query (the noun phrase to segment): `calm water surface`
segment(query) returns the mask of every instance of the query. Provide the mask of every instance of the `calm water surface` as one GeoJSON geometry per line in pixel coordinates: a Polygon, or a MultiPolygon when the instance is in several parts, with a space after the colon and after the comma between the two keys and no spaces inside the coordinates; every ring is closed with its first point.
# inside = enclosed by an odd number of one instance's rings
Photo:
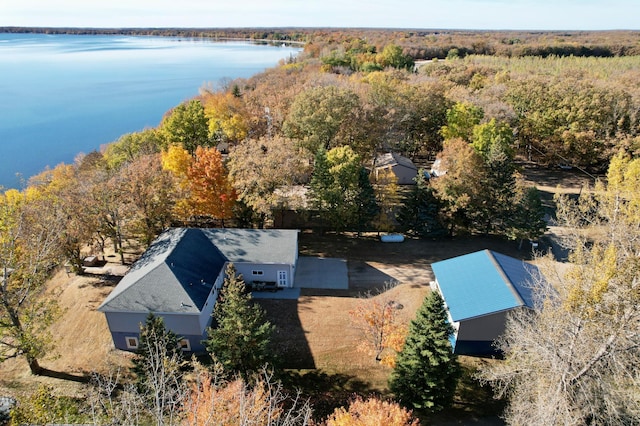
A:
{"type": "Polygon", "coordinates": [[[279,60],[298,53],[299,49],[291,47],[277,47],[237,42],[216,43],[205,40],[154,37],[0,34],[0,187],[18,187],[20,181],[16,174],[26,178],[62,162],[70,163],[78,153],[93,151],[125,134],[158,125],[164,113],[181,102],[195,96],[201,87],[228,78],[248,77],[276,65],[279,60]]]}

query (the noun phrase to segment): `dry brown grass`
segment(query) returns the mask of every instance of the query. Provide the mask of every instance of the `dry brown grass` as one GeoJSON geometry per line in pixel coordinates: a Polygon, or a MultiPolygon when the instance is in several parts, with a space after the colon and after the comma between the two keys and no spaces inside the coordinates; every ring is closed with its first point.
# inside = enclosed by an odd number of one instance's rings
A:
{"type": "MultiPolygon", "coordinates": [[[[128,365],[130,357],[119,351],[115,351],[104,315],[95,310],[115,286],[116,281],[104,281],[101,276],[86,275],[79,276],[59,270],[48,283],[46,294],[56,300],[61,310],[61,315],[50,329],[55,343],[55,350],[40,361],[41,366],[54,372],[68,374],[79,378],[88,376],[93,372],[104,372],[113,366],[128,365]]],[[[63,380],[52,377],[32,375],[25,361],[19,357],[0,364],[0,394],[16,396],[33,391],[40,383],[49,384],[62,394],[75,395],[82,391],[82,384],[71,380],[63,380]]],[[[113,262],[112,269],[121,267],[113,262]]]]}

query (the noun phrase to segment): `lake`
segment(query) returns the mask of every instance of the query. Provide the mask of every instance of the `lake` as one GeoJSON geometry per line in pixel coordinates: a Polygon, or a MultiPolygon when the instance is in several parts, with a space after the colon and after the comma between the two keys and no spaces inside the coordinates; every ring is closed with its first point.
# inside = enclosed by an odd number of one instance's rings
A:
{"type": "Polygon", "coordinates": [[[71,163],[78,154],[100,149],[101,145],[117,140],[122,135],[158,125],[165,112],[182,102],[197,95],[200,88],[206,85],[215,85],[224,79],[247,78],[277,64],[279,60],[300,53],[297,47],[259,45],[246,42],[213,42],[209,40],[162,37],[57,35],[33,34],[0,34],[0,186],[7,188],[20,186],[19,174],[25,179],[62,162],[71,163]]]}

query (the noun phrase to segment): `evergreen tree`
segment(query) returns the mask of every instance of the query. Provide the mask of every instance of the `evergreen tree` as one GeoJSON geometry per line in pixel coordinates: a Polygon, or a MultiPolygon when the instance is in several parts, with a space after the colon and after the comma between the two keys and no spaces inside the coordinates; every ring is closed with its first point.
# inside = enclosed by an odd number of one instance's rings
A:
{"type": "Polygon", "coordinates": [[[448,322],[443,300],[439,293],[433,291],[424,301],[415,318],[411,323],[409,331],[404,347],[398,355],[396,364],[390,380],[390,388],[402,402],[417,409],[433,412],[441,410],[451,404],[456,388],[460,372],[456,357],[453,353],[449,338],[453,332],[452,326],[448,322]]]}
{"type": "Polygon", "coordinates": [[[468,214],[473,222],[473,226],[476,230],[486,234],[493,233],[503,234],[508,228],[508,224],[514,213],[514,201],[516,189],[516,168],[512,158],[507,148],[499,144],[495,144],[490,147],[486,155],[480,152],[483,156],[485,164],[485,173],[481,174],[483,191],[480,197],[485,199],[476,204],[476,209],[468,214]]]}
{"type": "Polygon", "coordinates": [[[521,184],[516,187],[516,192],[513,203],[513,213],[508,221],[507,236],[512,239],[519,240],[519,248],[521,248],[524,239],[535,239],[544,234],[547,229],[547,225],[545,219],[545,209],[541,199],[539,191],[534,187],[527,187],[521,184]]]}
{"type": "Polygon", "coordinates": [[[380,209],[377,203],[374,189],[369,179],[369,175],[367,171],[364,167],[361,166],[358,177],[358,190],[356,196],[357,213],[356,214],[356,226],[358,232],[364,231],[378,213],[380,209]]]}
{"type": "Polygon", "coordinates": [[[151,413],[155,418],[158,425],[163,424],[164,417],[175,412],[183,396],[182,368],[184,363],[183,355],[179,337],[171,331],[166,329],[162,318],[149,313],[144,325],[141,325],[140,332],[139,346],[133,361],[133,371],[136,376],[136,386],[139,394],[144,398],[151,413]]]}
{"type": "Polygon", "coordinates": [[[424,174],[424,170],[420,169],[415,179],[416,183],[411,192],[404,202],[398,213],[397,219],[401,226],[404,232],[422,237],[436,237],[445,235],[447,231],[439,220],[439,213],[441,206],[441,202],[434,196],[433,191],[424,174]]]}
{"type": "Polygon", "coordinates": [[[246,287],[242,277],[237,274],[233,265],[229,264],[225,272],[226,276],[221,293],[213,314],[217,326],[208,330],[209,338],[204,343],[211,356],[223,365],[224,369],[230,374],[239,373],[245,378],[274,359],[269,344],[275,327],[265,319],[265,314],[260,306],[253,304],[251,294],[246,291],[246,287]]]}

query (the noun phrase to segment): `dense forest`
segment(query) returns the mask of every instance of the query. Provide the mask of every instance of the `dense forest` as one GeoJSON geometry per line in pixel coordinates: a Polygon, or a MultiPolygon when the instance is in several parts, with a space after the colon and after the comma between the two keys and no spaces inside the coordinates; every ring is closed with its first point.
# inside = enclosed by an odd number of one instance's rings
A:
{"type": "MultiPolygon", "coordinates": [[[[640,153],[640,32],[540,32],[338,29],[126,29],[0,28],[0,31],[87,34],[121,34],[254,39],[305,43],[303,52],[258,75],[202,88],[200,95],[169,110],[158,127],[124,135],[99,151],[80,155],[73,164],[62,164],[31,178],[24,190],[8,190],[0,195],[0,266],[4,272],[0,292],[0,360],[25,356],[34,375],[43,372],[38,360],[51,349],[46,329],[56,315],[55,303],[37,298],[53,268],[68,262],[72,271],[81,273],[83,256],[103,253],[108,244],[122,257],[128,241],[149,245],[164,228],[176,225],[258,227],[277,226],[284,211],[295,212],[298,225],[323,233],[401,232],[413,238],[439,238],[466,235],[488,235],[515,240],[536,239],[546,231],[545,212],[538,191],[521,177],[522,166],[575,168],[596,179],[608,172],[611,188],[622,191],[624,218],[603,210],[618,197],[595,197],[575,205],[569,200],[560,201],[558,219],[576,227],[598,223],[620,224],[621,235],[632,235],[638,214],[626,208],[638,205],[632,182],[640,153]],[[400,153],[421,167],[414,184],[401,188],[392,174],[375,172],[379,154],[400,153]],[[439,162],[439,171],[431,171],[434,160],[439,162]]],[[[236,387],[260,409],[283,413],[280,403],[289,404],[268,376],[247,374],[234,381],[219,371],[193,367],[198,383],[181,384],[183,360],[170,351],[144,354],[138,366],[162,356],[177,382],[167,386],[197,401],[205,391],[225,401],[236,387]],[[225,386],[215,381],[226,376],[225,386]]],[[[611,324],[609,313],[594,308],[606,297],[607,288],[583,289],[588,280],[575,278],[564,309],[575,315],[577,336],[589,319],[611,324]]],[[[616,261],[637,286],[637,271],[616,241],[598,242],[581,240],[576,262],[592,267],[599,256],[588,250],[600,249],[608,279],[617,278],[616,261]]],[[[395,402],[355,399],[349,409],[338,410],[324,424],[339,424],[350,413],[392,412],[404,424],[418,424],[407,411],[395,402]]],[[[167,404],[168,398],[142,417],[147,421],[171,424],[179,404],[167,404]]],[[[595,393],[567,402],[566,412],[577,417],[576,423],[603,420],[595,412],[578,410],[574,407],[599,396],[595,393]]],[[[309,424],[310,406],[293,404],[296,410],[267,424],[309,424]]],[[[624,376],[624,368],[634,363],[625,359],[615,371],[622,385],[610,394],[637,393],[637,377],[624,376]]],[[[447,322],[439,301],[428,300],[422,312],[426,323],[447,322]]],[[[403,401],[410,408],[426,414],[450,404],[450,394],[445,402],[403,401]]],[[[608,400],[607,414],[629,421],[638,412],[616,412],[628,399],[608,400]]],[[[102,400],[101,421],[116,421],[115,402],[102,400]]],[[[172,337],[150,318],[148,328],[171,349],[172,337]]],[[[127,391],[144,399],[156,392],[148,381],[127,391]]],[[[497,369],[486,373],[486,380],[510,384],[510,375],[497,369]]],[[[516,404],[510,413],[514,422],[531,417],[531,411],[516,404]]],[[[439,360],[449,375],[442,382],[456,379],[455,360],[439,360]]],[[[620,330],[638,319],[634,309],[621,314],[620,330]]],[[[615,335],[602,351],[628,348],[635,357],[638,346],[614,346],[615,335]]],[[[199,424],[190,411],[182,405],[183,424],[199,424]]],[[[583,361],[587,371],[601,358],[583,361]]],[[[630,308],[608,301],[611,310],[630,308]]],[[[151,372],[138,370],[138,380],[151,372]]],[[[531,401],[532,395],[522,391],[522,398],[531,401]]],[[[616,295],[625,292],[612,285],[616,295]]]]}

